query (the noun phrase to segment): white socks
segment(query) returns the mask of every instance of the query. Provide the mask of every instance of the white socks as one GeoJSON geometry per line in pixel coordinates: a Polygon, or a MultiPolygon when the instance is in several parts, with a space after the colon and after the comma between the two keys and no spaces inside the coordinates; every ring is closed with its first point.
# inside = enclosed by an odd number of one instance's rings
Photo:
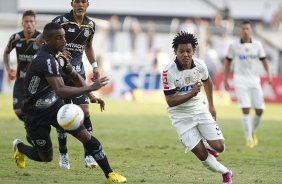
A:
{"type": "Polygon", "coordinates": [[[229,170],[229,169],[224,166],[219,162],[216,159],[216,158],[209,153],[208,152],[208,156],[206,160],[205,161],[201,161],[204,166],[208,168],[208,169],[212,171],[222,173],[220,174],[224,174],[230,171],[229,170]]]}
{"type": "Polygon", "coordinates": [[[253,130],[249,115],[247,115],[243,114],[242,118],[242,122],[245,134],[246,140],[247,141],[252,140],[252,130],[253,130]]]}
{"type": "Polygon", "coordinates": [[[252,131],[252,133],[255,133],[256,128],[257,128],[261,121],[261,116],[259,116],[255,114],[253,118],[252,131]]]}

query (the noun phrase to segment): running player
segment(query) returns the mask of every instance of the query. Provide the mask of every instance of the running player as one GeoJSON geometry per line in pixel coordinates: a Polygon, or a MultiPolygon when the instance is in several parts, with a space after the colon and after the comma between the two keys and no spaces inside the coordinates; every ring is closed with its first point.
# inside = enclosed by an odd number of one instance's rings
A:
{"type": "Polygon", "coordinates": [[[267,81],[271,84],[271,76],[268,65],[266,59],[266,55],[262,45],[259,41],[252,38],[252,29],[251,25],[249,21],[243,21],[240,27],[240,38],[230,45],[228,53],[226,58],[224,70],[224,81],[225,89],[229,91],[228,75],[230,71],[230,67],[232,62],[234,65],[234,82],[235,92],[238,100],[239,106],[242,111],[242,122],[244,129],[246,141],[246,146],[252,148],[258,144],[258,140],[256,134],[256,129],[260,123],[262,114],[265,107],[264,101],[263,94],[260,82],[260,73],[258,70],[258,65],[261,62],[266,72],[267,81]],[[255,109],[255,114],[251,122],[249,115],[251,107],[255,109]]]}
{"type": "Polygon", "coordinates": [[[223,183],[230,184],[232,183],[232,172],[218,161],[213,155],[209,153],[208,149],[220,152],[224,152],[224,139],[221,130],[215,121],[216,119],[216,113],[213,101],[213,85],[204,61],[193,57],[198,43],[194,35],[185,32],[181,32],[176,35],[172,43],[176,59],[167,65],[164,69],[162,75],[163,89],[168,107],[167,109],[169,117],[176,131],[181,142],[184,146],[186,151],[192,151],[202,163],[204,166],[213,171],[221,173],[223,177],[223,183]],[[203,84],[207,96],[208,104],[200,91],[203,84]]]}
{"type": "MultiPolygon", "coordinates": [[[[23,112],[22,117],[25,123],[25,127],[34,144],[31,146],[25,145],[21,140],[17,139],[13,140],[14,156],[15,162],[19,168],[25,168],[25,157],[27,156],[29,159],[40,162],[50,162],[53,158],[53,148],[50,135],[51,125],[57,129],[61,129],[56,119],[58,110],[64,105],[63,99],[82,95],[101,88],[107,84],[108,79],[104,77],[100,79],[96,79],[92,85],[87,86],[82,77],[75,71],[67,60],[57,55],[58,53],[63,51],[66,43],[64,29],[59,24],[53,23],[48,23],[43,30],[43,37],[46,43],[39,49],[34,58],[27,71],[24,83],[24,104],[22,110],[23,112]],[[72,79],[77,87],[66,86],[61,76],[62,71],[72,79]]],[[[68,132],[79,140],[93,157],[101,168],[109,182],[118,183],[122,183],[126,182],[126,178],[112,171],[104,151],[100,142],[87,131],[83,125],[76,130],[68,132]]]]}
{"type": "Polygon", "coordinates": [[[22,22],[23,30],[12,35],[5,49],[3,56],[6,70],[7,70],[8,76],[10,80],[15,80],[13,92],[13,105],[14,111],[18,118],[22,121],[21,110],[23,102],[23,83],[27,68],[29,64],[32,60],[35,54],[39,47],[37,41],[37,39],[41,33],[36,30],[36,13],[32,10],[28,10],[23,13],[22,18],[22,22]],[[17,61],[17,71],[10,67],[10,52],[14,49],[16,49],[17,61]]]}
{"type": "MultiPolygon", "coordinates": [[[[86,78],[84,66],[82,61],[82,57],[84,50],[88,60],[93,68],[93,78],[95,79],[99,78],[98,66],[95,59],[94,50],[92,44],[93,37],[95,32],[95,24],[90,18],[85,15],[89,4],[88,0],[72,0],[71,5],[73,9],[68,13],[61,16],[56,17],[52,22],[60,24],[64,28],[66,35],[66,49],[71,57],[70,61],[74,68],[84,79],[86,78]]],[[[84,125],[88,131],[92,133],[93,129],[89,113],[89,104],[87,95],[82,95],[75,98],[65,99],[65,103],[72,103],[76,104],[80,106],[84,112],[85,117],[84,121],[84,125]]],[[[67,151],[66,143],[67,141],[67,133],[58,131],[58,137],[60,145],[60,157],[59,164],[61,168],[69,169],[70,167],[67,151]]],[[[92,168],[97,166],[97,164],[91,155],[90,155],[85,148],[85,167],[92,168]]],[[[75,85],[63,74],[63,78],[66,85],[71,86],[75,85]]],[[[93,96],[91,96],[93,102],[97,101],[101,106],[104,106],[104,101],[98,98],[97,99],[93,96]]]]}
{"type": "MultiPolygon", "coordinates": [[[[21,110],[23,103],[23,83],[26,72],[28,66],[32,60],[40,44],[40,40],[39,38],[41,33],[36,30],[36,13],[32,10],[28,10],[23,13],[22,18],[22,22],[23,30],[12,35],[10,38],[3,55],[3,60],[10,80],[15,80],[13,91],[13,107],[14,111],[18,118],[22,121],[22,110],[21,110]],[[14,49],[16,49],[17,63],[17,71],[10,67],[10,52],[14,49]]],[[[27,140],[31,143],[28,135],[26,135],[27,140]]]]}

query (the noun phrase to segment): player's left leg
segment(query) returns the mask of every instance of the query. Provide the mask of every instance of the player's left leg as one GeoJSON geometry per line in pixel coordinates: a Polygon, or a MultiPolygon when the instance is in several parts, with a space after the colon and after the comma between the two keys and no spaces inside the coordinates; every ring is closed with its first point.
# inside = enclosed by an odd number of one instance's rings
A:
{"type": "MultiPolygon", "coordinates": [[[[208,118],[206,118],[201,121],[203,122],[198,125],[198,129],[201,134],[207,142],[207,146],[208,144],[211,150],[212,149],[219,153],[223,152],[225,148],[223,135],[219,127],[213,119],[208,120],[208,118]]],[[[228,184],[232,183],[232,171],[226,167],[216,160],[215,156],[209,153],[208,151],[208,154],[205,160],[201,160],[204,166],[205,166],[211,170],[214,171],[221,173],[223,177],[223,183],[227,183],[228,184]]],[[[201,140],[198,146],[201,146],[201,142],[205,143],[201,140]]],[[[196,148],[194,151],[197,152],[196,148]]]]}
{"type": "Polygon", "coordinates": [[[259,125],[261,121],[261,119],[265,106],[263,94],[261,87],[257,87],[257,88],[252,89],[252,105],[255,109],[255,113],[252,122],[252,136],[254,143],[255,146],[258,145],[258,139],[256,134],[256,130],[259,125]]]}
{"type": "MultiPolygon", "coordinates": [[[[82,95],[82,96],[75,98],[72,99],[73,103],[80,106],[82,109],[84,113],[84,120],[83,124],[84,126],[91,135],[93,132],[92,122],[91,121],[89,111],[89,101],[88,96],[84,95],[82,95]]],[[[88,168],[93,168],[97,166],[98,165],[97,163],[90,153],[88,152],[86,148],[84,148],[84,156],[85,166],[88,168]]]]}
{"type": "MultiPolygon", "coordinates": [[[[59,146],[59,165],[61,169],[70,169],[70,165],[68,153],[67,144],[67,134],[65,130],[58,126],[57,128],[56,126],[57,135],[59,146]]],[[[64,99],[65,104],[72,103],[71,99],[64,99]]]]}

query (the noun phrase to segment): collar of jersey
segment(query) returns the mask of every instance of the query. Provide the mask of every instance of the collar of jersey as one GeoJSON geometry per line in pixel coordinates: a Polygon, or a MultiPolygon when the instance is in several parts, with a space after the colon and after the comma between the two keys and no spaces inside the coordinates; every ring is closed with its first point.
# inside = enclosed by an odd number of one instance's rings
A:
{"type": "Polygon", "coordinates": [[[244,42],[243,39],[240,39],[240,43],[242,44],[247,43],[252,43],[252,39],[251,38],[250,42],[244,42]]]}
{"type": "MultiPolygon", "coordinates": [[[[66,14],[66,16],[69,20],[69,21],[74,23],[78,25],[75,20],[74,16],[73,15],[73,10],[70,11],[70,12],[66,14]]],[[[88,23],[87,18],[85,15],[83,21],[82,25],[87,25],[88,23]]]]}
{"type": "Polygon", "coordinates": [[[42,49],[48,52],[49,53],[51,54],[49,55],[55,56],[56,52],[55,54],[46,44],[43,44],[42,47],[42,49]]]}
{"type": "MultiPolygon", "coordinates": [[[[176,58],[174,62],[175,62],[178,69],[180,71],[184,70],[177,58],[176,58]]],[[[195,60],[192,60],[192,62],[191,69],[197,66],[195,64],[194,61],[195,60]]]]}

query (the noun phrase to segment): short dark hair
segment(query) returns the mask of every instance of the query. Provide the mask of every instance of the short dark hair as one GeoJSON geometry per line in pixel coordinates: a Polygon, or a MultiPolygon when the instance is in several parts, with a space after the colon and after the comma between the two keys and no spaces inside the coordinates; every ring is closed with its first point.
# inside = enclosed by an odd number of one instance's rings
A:
{"type": "Polygon", "coordinates": [[[190,43],[192,45],[193,49],[197,49],[196,48],[198,44],[197,39],[193,34],[185,32],[186,31],[180,31],[182,32],[178,33],[177,34],[174,38],[172,44],[172,48],[174,48],[176,50],[179,44],[185,44],[190,43]]]}
{"type": "Polygon", "coordinates": [[[64,28],[59,24],[55,23],[51,22],[52,23],[49,23],[44,26],[43,33],[43,37],[44,39],[49,38],[52,36],[53,36],[54,30],[58,30],[64,28]]]}
{"type": "Polygon", "coordinates": [[[247,24],[251,25],[251,22],[248,20],[243,20],[241,23],[241,25],[246,25],[247,24]]]}
{"type": "Polygon", "coordinates": [[[31,10],[27,10],[23,12],[22,19],[27,16],[34,16],[32,17],[36,18],[36,14],[35,11],[31,10]]]}

